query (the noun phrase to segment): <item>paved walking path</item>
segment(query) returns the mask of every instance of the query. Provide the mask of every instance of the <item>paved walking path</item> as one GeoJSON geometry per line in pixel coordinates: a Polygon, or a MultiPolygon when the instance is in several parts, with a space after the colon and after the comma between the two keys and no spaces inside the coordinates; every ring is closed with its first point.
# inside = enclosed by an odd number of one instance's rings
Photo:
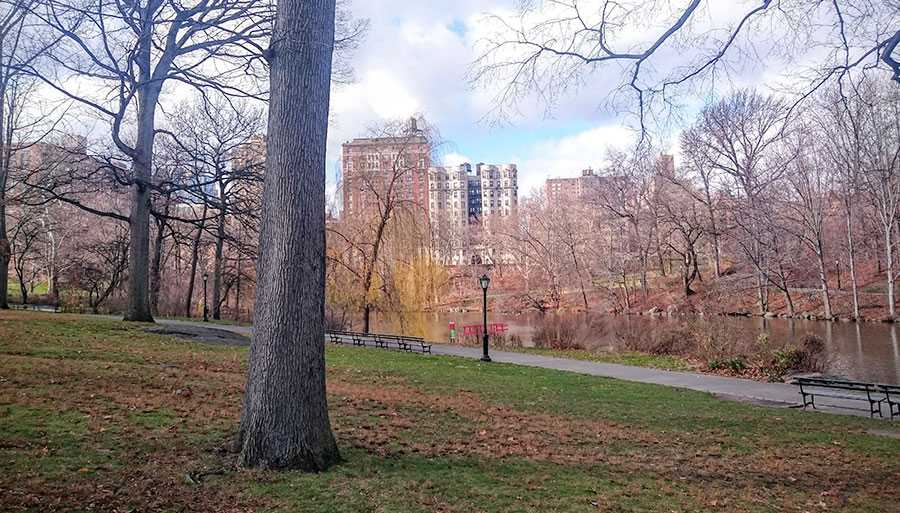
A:
{"type": "MultiPolygon", "coordinates": [[[[796,407],[802,403],[797,386],[780,383],[765,383],[752,380],[695,373],[670,371],[649,368],[571,359],[524,353],[504,351],[491,351],[492,360],[497,362],[550,369],[651,384],[663,385],[710,393],[728,399],[779,407],[796,407]]],[[[864,402],[821,398],[820,411],[853,415],[868,416],[868,411],[859,411],[860,405],[865,408],[864,402]],[[826,407],[825,402],[842,407],[838,409],[826,407]]],[[[476,359],[481,357],[482,348],[435,344],[432,349],[434,354],[476,359]]],[[[252,334],[252,328],[248,327],[185,321],[164,320],[159,323],[176,326],[183,325],[221,329],[248,336],[252,334]]]]}

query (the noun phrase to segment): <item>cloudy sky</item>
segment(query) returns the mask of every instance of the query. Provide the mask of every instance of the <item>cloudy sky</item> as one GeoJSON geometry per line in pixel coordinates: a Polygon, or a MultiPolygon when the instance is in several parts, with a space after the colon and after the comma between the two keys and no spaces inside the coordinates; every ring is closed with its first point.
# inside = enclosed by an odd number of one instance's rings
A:
{"type": "Polygon", "coordinates": [[[517,0],[430,0],[426,2],[411,2],[407,0],[354,0],[353,15],[370,19],[370,29],[365,42],[352,58],[357,82],[336,88],[332,100],[332,122],[329,139],[329,180],[334,180],[341,143],[355,137],[365,136],[368,128],[380,120],[405,117],[419,112],[437,126],[446,144],[442,150],[446,163],[454,164],[460,161],[519,164],[522,194],[540,185],[547,176],[577,175],[584,167],[600,165],[607,145],[625,145],[631,134],[616,118],[603,111],[588,90],[566,97],[548,117],[545,107],[537,102],[507,122],[501,123],[490,113],[494,93],[484,88],[473,89],[466,76],[475,55],[475,43],[480,40],[487,13],[502,13],[515,7],[517,0]]]}
{"type": "MultiPolygon", "coordinates": [[[[627,71],[621,63],[607,64],[585,77],[582,85],[555,99],[549,113],[544,102],[533,99],[520,102],[518,112],[501,124],[493,113],[495,93],[490,83],[474,89],[466,78],[486,35],[495,33],[497,25],[489,21],[489,14],[512,20],[520,0],[350,0],[354,16],[371,21],[366,40],[352,58],[357,82],[336,88],[332,98],[332,125],[330,129],[328,175],[334,191],[341,143],[363,135],[380,121],[423,114],[447,143],[442,149],[446,165],[462,162],[517,163],[520,170],[520,194],[527,194],[550,176],[576,176],[584,167],[601,167],[608,147],[625,147],[635,138],[634,123],[609,108],[609,99],[627,71]]],[[[754,87],[769,93],[799,97],[814,80],[804,73],[841,59],[840,37],[847,36],[855,56],[871,50],[873,40],[895,33],[900,11],[890,6],[895,0],[861,0],[854,2],[793,2],[751,18],[713,74],[707,73],[682,87],[675,99],[677,116],[669,116],[666,131],[656,133],[655,145],[677,154],[678,127],[695,117],[704,104],[736,88],[754,87]],[[837,29],[835,7],[841,4],[846,25],[844,32],[837,29]],[[870,6],[858,12],[849,8],[850,4],[870,6]]],[[[715,52],[745,15],[762,4],[757,0],[708,0],[678,35],[660,49],[641,71],[663,76],[715,52]]],[[[644,48],[670,25],[688,2],[633,2],[642,7],[615,36],[616,48],[644,48]]],[[[583,12],[598,16],[600,0],[578,0],[583,12]]],[[[534,2],[547,8],[558,3],[534,2]]]]}

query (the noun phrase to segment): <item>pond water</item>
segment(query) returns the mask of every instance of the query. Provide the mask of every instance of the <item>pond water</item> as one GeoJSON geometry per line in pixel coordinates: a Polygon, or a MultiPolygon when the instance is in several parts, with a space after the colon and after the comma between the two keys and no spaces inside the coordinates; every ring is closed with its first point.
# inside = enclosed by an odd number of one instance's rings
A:
{"type": "MultiPolygon", "coordinates": [[[[587,349],[598,351],[610,350],[624,336],[639,336],[645,332],[671,324],[687,321],[704,326],[751,343],[765,333],[773,343],[797,343],[805,334],[813,334],[824,340],[828,374],[852,379],[895,384],[900,384],[900,336],[897,325],[878,323],[853,323],[741,317],[682,317],[618,316],[571,314],[558,317],[577,327],[576,339],[587,349]]],[[[449,341],[449,324],[454,321],[460,334],[464,325],[481,325],[481,313],[423,313],[408,315],[403,322],[375,317],[372,331],[415,334],[437,342],[449,341]]],[[[507,337],[518,337],[524,347],[534,346],[533,336],[552,317],[535,314],[510,315],[490,313],[488,323],[505,323],[508,327],[507,337]]]]}

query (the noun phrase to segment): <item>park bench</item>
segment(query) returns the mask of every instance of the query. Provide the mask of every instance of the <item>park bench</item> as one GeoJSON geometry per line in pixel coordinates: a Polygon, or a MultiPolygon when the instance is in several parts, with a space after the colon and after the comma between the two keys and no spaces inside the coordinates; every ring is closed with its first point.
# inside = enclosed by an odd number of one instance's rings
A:
{"type": "Polygon", "coordinates": [[[885,392],[879,389],[879,385],[863,382],[824,378],[801,377],[795,379],[793,383],[799,386],[803,401],[803,409],[810,405],[816,410],[815,397],[824,397],[836,399],[861,401],[868,403],[870,416],[874,417],[876,413],[882,418],[882,404],[886,402],[885,392]]]}
{"type": "Polygon", "coordinates": [[[406,350],[413,352],[420,352],[426,354],[431,354],[432,345],[426,342],[424,338],[418,337],[403,337],[404,342],[406,346],[406,350]]]}
{"type": "Polygon", "coordinates": [[[344,342],[344,338],[349,336],[346,332],[340,331],[330,331],[326,332],[329,337],[331,342],[335,344],[342,345],[344,342]]]}
{"type": "Polygon", "coordinates": [[[377,347],[388,349],[406,350],[406,346],[403,338],[395,335],[383,334],[374,334],[373,337],[377,347]]]}
{"type": "Polygon", "coordinates": [[[355,346],[365,347],[367,340],[371,340],[371,336],[362,333],[354,332],[350,332],[351,338],[355,346]]]}
{"type": "Polygon", "coordinates": [[[885,401],[888,406],[891,419],[893,420],[895,416],[900,416],[900,385],[878,385],[878,389],[885,395],[885,401]]]}
{"type": "Polygon", "coordinates": [[[398,335],[382,334],[368,334],[356,332],[342,331],[328,331],[327,334],[331,342],[337,344],[344,344],[348,338],[354,345],[363,347],[370,346],[387,349],[392,349],[410,352],[419,352],[425,354],[431,354],[432,345],[427,343],[423,338],[398,335]]]}
{"type": "Polygon", "coordinates": [[[387,349],[394,349],[409,352],[420,352],[424,354],[431,354],[432,345],[425,342],[424,338],[400,335],[380,334],[373,334],[376,346],[387,349]]]}

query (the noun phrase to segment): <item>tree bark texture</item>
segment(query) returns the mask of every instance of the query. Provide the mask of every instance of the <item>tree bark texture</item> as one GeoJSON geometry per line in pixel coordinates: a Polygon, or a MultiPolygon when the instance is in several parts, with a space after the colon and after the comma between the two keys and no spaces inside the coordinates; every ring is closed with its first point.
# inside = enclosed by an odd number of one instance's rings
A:
{"type": "Polygon", "coordinates": [[[324,336],[325,300],[325,158],[334,34],[335,0],[284,0],[278,3],[275,29],[269,54],[271,91],[266,172],[260,234],[257,293],[247,386],[238,438],[241,465],[250,467],[323,471],[340,460],[328,414],[325,384],[324,336]]]}
{"type": "MultiPolygon", "coordinates": [[[[10,144],[6,136],[10,127],[5,126],[5,99],[6,95],[5,86],[0,91],[0,151],[2,155],[0,159],[0,309],[9,309],[8,298],[8,289],[9,269],[11,257],[11,248],[8,238],[6,214],[6,190],[9,177],[9,152],[10,144]]],[[[0,60],[3,55],[3,45],[0,43],[0,60]]]]}
{"type": "Polygon", "coordinates": [[[139,94],[139,102],[137,115],[138,121],[136,156],[133,161],[133,177],[134,183],[131,188],[131,211],[129,220],[130,230],[128,292],[128,303],[125,315],[125,321],[153,322],[150,300],[150,232],[152,161],[155,132],[154,114],[159,92],[159,86],[144,86],[148,88],[139,94]]]}
{"type": "Polygon", "coordinates": [[[9,268],[11,256],[11,250],[7,235],[6,219],[5,208],[2,189],[0,191],[0,309],[9,309],[8,300],[8,284],[9,268]]]}

